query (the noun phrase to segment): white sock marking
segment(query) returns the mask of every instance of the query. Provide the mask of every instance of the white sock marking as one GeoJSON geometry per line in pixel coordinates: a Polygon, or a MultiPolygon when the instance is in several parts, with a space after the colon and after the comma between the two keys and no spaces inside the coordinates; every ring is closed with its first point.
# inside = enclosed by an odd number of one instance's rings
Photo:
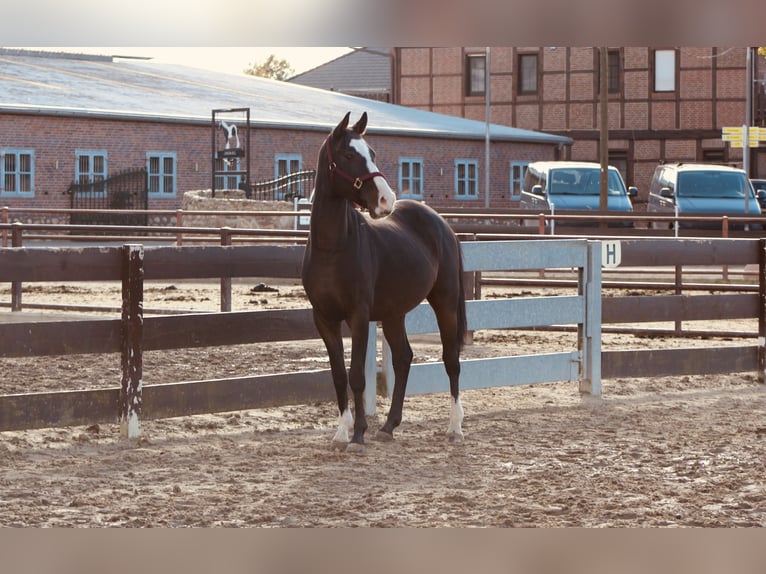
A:
{"type": "Polygon", "coordinates": [[[353,417],[348,407],[338,418],[338,428],[333,440],[333,442],[342,443],[350,443],[349,432],[353,427],[354,422],[353,417]]]}

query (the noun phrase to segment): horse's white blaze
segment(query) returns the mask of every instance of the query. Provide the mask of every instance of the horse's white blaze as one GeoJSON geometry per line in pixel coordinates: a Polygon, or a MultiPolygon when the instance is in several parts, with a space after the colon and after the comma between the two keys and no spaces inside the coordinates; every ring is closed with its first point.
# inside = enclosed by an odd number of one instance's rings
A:
{"type": "Polygon", "coordinates": [[[464,416],[464,412],[459,397],[456,401],[454,397],[450,397],[451,405],[450,420],[447,434],[454,434],[461,437],[463,436],[462,429],[462,421],[464,416]]]}
{"type": "Polygon", "coordinates": [[[343,443],[350,443],[349,432],[353,427],[353,416],[348,408],[338,417],[338,428],[333,440],[334,442],[343,443]]]}
{"type": "MultiPolygon", "coordinates": [[[[373,180],[378,190],[378,199],[377,204],[374,209],[375,216],[380,217],[387,215],[393,211],[394,205],[396,198],[395,192],[391,188],[385,178],[377,175],[373,180]]],[[[369,147],[363,139],[354,139],[348,144],[352,147],[365,159],[367,167],[369,173],[378,172],[380,171],[372,159],[369,147]]]]}

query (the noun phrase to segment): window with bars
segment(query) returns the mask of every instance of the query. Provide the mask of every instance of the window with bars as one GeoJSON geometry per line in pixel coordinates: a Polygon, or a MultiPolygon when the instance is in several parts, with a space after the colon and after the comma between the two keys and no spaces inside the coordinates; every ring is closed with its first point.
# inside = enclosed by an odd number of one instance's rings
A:
{"type": "Polygon", "coordinates": [[[466,54],[466,96],[483,96],[485,93],[486,69],[486,54],[466,54]]]}
{"type": "Polygon", "coordinates": [[[176,195],[176,155],[172,153],[149,152],[147,155],[147,165],[148,191],[150,195],[168,197],[176,195]]]}
{"type": "Polygon", "coordinates": [[[423,162],[422,158],[400,158],[399,163],[398,187],[401,198],[422,198],[423,194],[423,162]]]}
{"type": "Polygon", "coordinates": [[[75,173],[75,182],[80,185],[89,184],[94,184],[90,190],[93,193],[106,193],[104,181],[107,176],[107,155],[105,151],[92,151],[76,150],[75,173]]]}
{"type": "Polygon", "coordinates": [[[476,199],[478,196],[478,162],[475,160],[457,159],[455,162],[455,197],[458,199],[476,199]]]}
{"type": "Polygon", "coordinates": [[[0,195],[7,196],[32,196],[34,193],[34,152],[31,150],[5,150],[0,152],[2,159],[0,163],[0,195]]]}
{"type": "MultiPolygon", "coordinates": [[[[242,179],[241,175],[236,174],[232,175],[215,175],[215,186],[216,190],[234,190],[239,189],[239,185],[242,179]]],[[[219,172],[236,171],[240,170],[240,158],[229,158],[225,159],[219,158],[215,160],[215,171],[219,172]]]]}

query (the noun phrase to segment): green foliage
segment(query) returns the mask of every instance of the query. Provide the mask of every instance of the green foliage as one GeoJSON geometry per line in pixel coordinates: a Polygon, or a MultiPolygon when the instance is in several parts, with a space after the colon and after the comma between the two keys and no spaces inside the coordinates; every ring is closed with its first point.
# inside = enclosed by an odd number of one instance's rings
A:
{"type": "Polygon", "coordinates": [[[295,72],[287,60],[283,59],[278,59],[274,54],[270,54],[266,60],[260,63],[250,64],[244,71],[245,74],[284,81],[295,72]]]}

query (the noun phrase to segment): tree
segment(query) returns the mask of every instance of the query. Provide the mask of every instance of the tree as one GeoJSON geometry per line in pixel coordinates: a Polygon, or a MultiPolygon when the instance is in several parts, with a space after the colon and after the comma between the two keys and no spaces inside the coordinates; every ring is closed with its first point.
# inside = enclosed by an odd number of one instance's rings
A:
{"type": "Polygon", "coordinates": [[[274,54],[270,54],[266,60],[260,63],[250,64],[244,71],[245,74],[274,79],[283,81],[290,77],[295,72],[286,59],[278,59],[274,54]]]}

